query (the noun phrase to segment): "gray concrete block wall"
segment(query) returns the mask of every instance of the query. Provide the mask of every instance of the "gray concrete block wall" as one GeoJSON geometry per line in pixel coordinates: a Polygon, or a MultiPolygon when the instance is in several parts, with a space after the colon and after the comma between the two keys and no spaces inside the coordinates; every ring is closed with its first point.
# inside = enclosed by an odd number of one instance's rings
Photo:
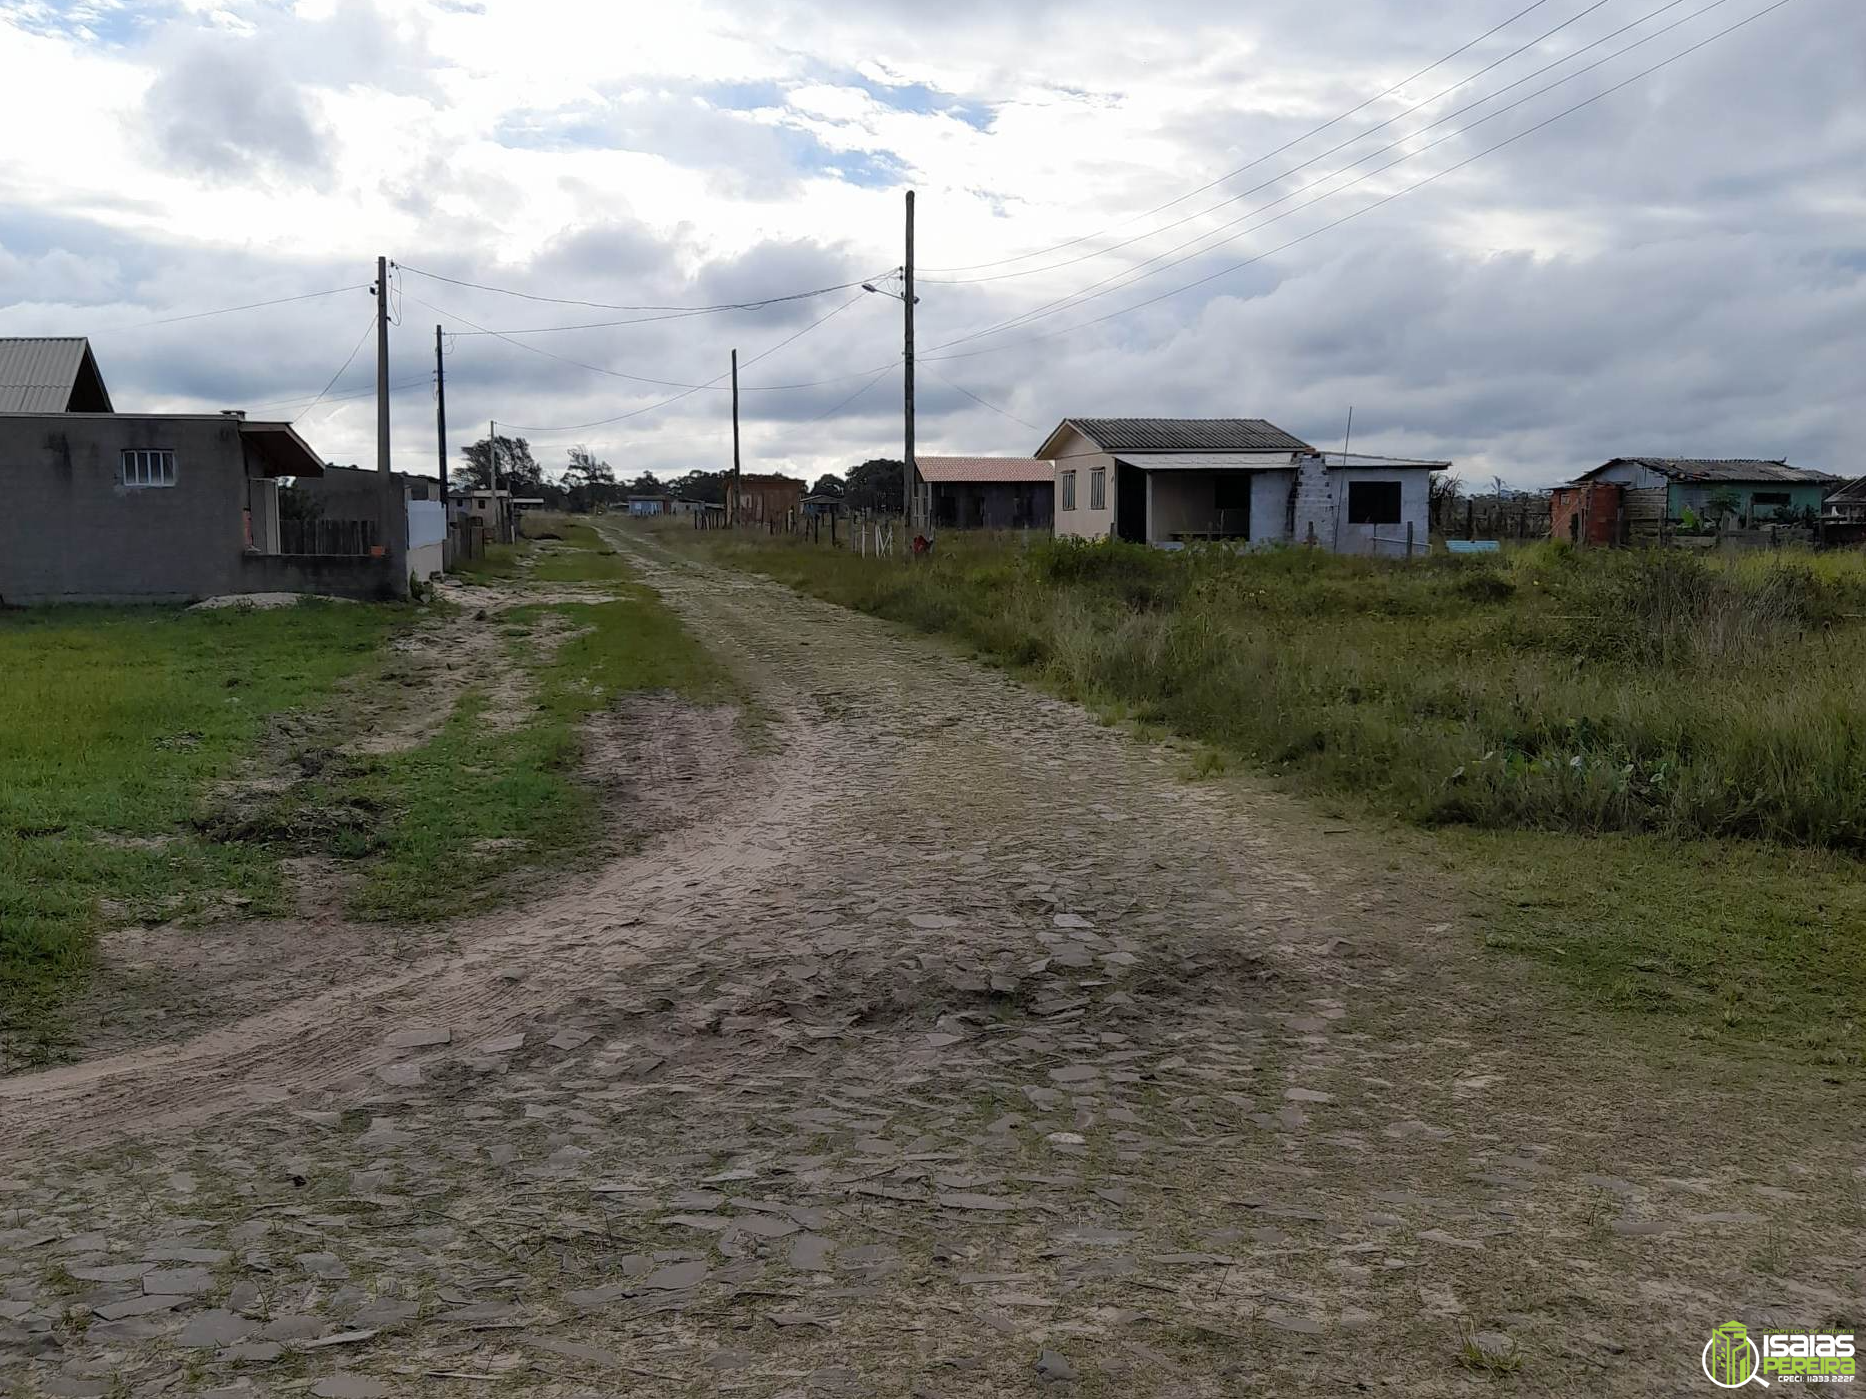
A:
{"type": "Polygon", "coordinates": [[[245,457],[236,420],[207,417],[59,414],[0,414],[0,600],[12,604],[65,601],[180,600],[243,590],[245,457]],[[126,487],[121,480],[121,452],[127,448],[166,449],[175,452],[175,485],[166,487],[126,487]]]}

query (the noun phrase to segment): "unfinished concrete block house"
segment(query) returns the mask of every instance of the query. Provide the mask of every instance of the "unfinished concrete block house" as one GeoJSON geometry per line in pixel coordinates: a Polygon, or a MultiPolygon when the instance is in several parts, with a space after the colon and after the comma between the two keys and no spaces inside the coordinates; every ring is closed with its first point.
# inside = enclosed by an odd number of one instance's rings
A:
{"type": "Polygon", "coordinates": [[[1310,543],[1334,552],[1401,558],[1428,551],[1430,476],[1450,463],[1364,454],[1324,453],[1264,419],[1081,418],[1061,422],[1036,452],[1054,471],[1055,531],[1059,537],[1114,538],[1169,548],[1206,541],[1310,543]]]}
{"type": "Polygon", "coordinates": [[[407,523],[400,491],[360,495],[348,508],[360,527],[347,533],[344,552],[296,552],[280,518],[280,480],[320,477],[326,465],[288,422],[248,420],[242,413],[128,413],[116,411],[87,341],[82,337],[0,338],[0,479],[7,503],[0,513],[0,604],[190,600],[207,596],[263,592],[311,592],[362,598],[407,594],[407,523]]]}

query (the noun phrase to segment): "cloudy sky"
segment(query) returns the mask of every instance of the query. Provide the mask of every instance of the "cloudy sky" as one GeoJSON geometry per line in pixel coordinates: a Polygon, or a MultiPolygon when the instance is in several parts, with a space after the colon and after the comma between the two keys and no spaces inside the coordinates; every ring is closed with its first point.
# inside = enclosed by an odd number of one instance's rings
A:
{"type": "Polygon", "coordinates": [[[495,420],[518,425],[549,469],[582,442],[627,474],[729,463],[728,351],[741,353],[746,467],[811,475],[900,450],[901,303],[858,288],[901,264],[904,191],[918,191],[920,450],[1027,454],[1064,415],[1264,416],[1318,444],[1337,446],[1351,404],[1356,449],[1453,457],[1465,478],[1544,484],[1621,453],[1776,456],[1849,474],[1866,470],[1866,6],[1855,1],[1605,0],[1341,0],[1154,0],[598,4],[580,0],[0,0],[0,334],[90,334],[119,409],[241,408],[288,418],[329,458],[374,463],[372,275],[378,253],[397,262],[391,361],[397,466],[433,466],[433,327],[444,325],[452,453],[495,420]],[[170,321],[217,307],[309,296],[242,313],[170,321]]]}

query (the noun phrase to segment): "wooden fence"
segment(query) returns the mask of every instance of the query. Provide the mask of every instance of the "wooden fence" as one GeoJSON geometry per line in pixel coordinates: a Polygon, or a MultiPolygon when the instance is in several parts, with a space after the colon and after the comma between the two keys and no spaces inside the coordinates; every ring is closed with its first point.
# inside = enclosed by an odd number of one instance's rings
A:
{"type": "Polygon", "coordinates": [[[375,521],[365,520],[288,520],[280,520],[280,552],[284,554],[328,556],[369,556],[377,544],[375,521]]]}

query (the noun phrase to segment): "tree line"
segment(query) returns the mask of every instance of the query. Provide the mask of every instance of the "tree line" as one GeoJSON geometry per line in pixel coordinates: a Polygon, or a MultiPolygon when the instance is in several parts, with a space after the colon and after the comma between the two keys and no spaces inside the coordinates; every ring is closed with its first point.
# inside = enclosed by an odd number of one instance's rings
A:
{"type": "MultiPolygon", "coordinates": [[[[646,472],[623,480],[611,465],[583,446],[569,447],[565,464],[551,477],[535,458],[526,438],[500,434],[495,440],[483,438],[464,448],[460,484],[483,489],[492,486],[493,453],[496,446],[499,485],[517,494],[540,497],[548,508],[581,513],[621,504],[631,495],[671,494],[679,498],[713,504],[724,504],[730,472],[695,470],[664,480],[646,472]]],[[[902,463],[896,459],[869,459],[843,474],[824,473],[811,485],[809,494],[841,498],[851,510],[899,510],[902,494],[902,463]]]]}

